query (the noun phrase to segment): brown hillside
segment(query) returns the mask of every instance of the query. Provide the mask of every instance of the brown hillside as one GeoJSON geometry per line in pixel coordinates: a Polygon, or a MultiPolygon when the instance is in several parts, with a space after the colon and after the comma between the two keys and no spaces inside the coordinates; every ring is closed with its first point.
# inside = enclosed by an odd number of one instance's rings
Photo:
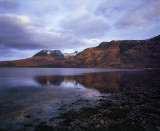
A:
{"type": "Polygon", "coordinates": [[[37,57],[33,57],[25,59],[24,59],[13,61],[6,61],[0,62],[0,66],[5,66],[10,67],[14,66],[12,67],[44,67],[49,65],[52,64],[52,65],[56,62],[60,61],[64,59],[63,57],[59,57],[45,56],[35,56],[37,57]]]}
{"type": "Polygon", "coordinates": [[[84,51],[80,53],[76,56],[67,60],[65,60],[65,65],[67,65],[67,67],[90,67],[95,68],[93,67],[100,68],[156,68],[160,67],[160,42],[159,37],[155,37],[155,41],[154,38],[149,40],[138,40],[140,41],[132,40],[116,41],[106,42],[102,42],[99,46],[92,48],[85,49],[84,51]]]}

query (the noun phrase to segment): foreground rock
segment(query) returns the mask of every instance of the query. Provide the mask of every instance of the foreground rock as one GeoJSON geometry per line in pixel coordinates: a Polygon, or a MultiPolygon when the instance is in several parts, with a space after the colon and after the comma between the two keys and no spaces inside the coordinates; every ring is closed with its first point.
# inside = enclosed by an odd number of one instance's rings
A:
{"type": "Polygon", "coordinates": [[[155,78],[149,81],[145,81],[134,85],[136,87],[129,90],[124,90],[118,93],[112,94],[111,97],[107,98],[103,97],[100,101],[96,101],[100,103],[96,107],[88,108],[82,108],[79,112],[73,111],[66,112],[55,118],[52,118],[51,121],[55,120],[59,120],[61,122],[59,122],[55,125],[54,126],[46,123],[42,123],[35,127],[35,130],[39,131],[46,130],[101,130],[106,130],[113,131],[117,130],[126,131],[144,131],[142,130],[151,131],[156,131],[160,130],[160,124],[159,126],[160,120],[160,95],[159,97],[160,91],[160,76],[159,78],[155,78]]]}

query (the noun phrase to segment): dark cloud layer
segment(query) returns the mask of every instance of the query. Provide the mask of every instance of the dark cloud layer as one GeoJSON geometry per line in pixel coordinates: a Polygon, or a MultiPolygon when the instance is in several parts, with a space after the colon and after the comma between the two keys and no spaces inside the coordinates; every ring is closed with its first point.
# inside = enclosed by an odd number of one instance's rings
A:
{"type": "Polygon", "coordinates": [[[3,12],[9,11],[9,10],[13,11],[19,7],[19,5],[16,1],[12,0],[0,0],[0,10],[1,14],[3,12]]]}
{"type": "MultiPolygon", "coordinates": [[[[36,48],[36,45],[31,37],[31,34],[28,32],[27,31],[24,26],[18,18],[15,17],[17,16],[1,15],[0,16],[0,46],[8,48],[27,49],[25,48],[36,48]]],[[[38,43],[37,46],[39,46],[38,43]]]]}
{"type": "Polygon", "coordinates": [[[58,48],[62,48],[62,49],[67,47],[72,48],[76,47],[76,45],[74,43],[76,42],[81,45],[84,45],[81,40],[77,39],[72,37],[72,35],[62,34],[64,33],[63,31],[57,32],[51,32],[47,33],[42,31],[43,32],[37,32],[33,29],[29,28],[30,24],[26,23],[26,19],[24,16],[0,15],[0,47],[3,48],[1,47],[8,49],[8,48],[21,49],[25,50],[26,49],[41,49],[54,48],[54,49],[58,48]],[[55,34],[57,33],[58,35],[55,34]]]}

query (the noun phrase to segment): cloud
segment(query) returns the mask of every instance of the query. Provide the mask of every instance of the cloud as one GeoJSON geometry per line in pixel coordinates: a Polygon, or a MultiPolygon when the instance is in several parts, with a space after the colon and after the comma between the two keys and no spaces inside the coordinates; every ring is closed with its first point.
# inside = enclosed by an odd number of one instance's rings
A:
{"type": "Polygon", "coordinates": [[[28,0],[24,2],[26,4],[24,5],[28,7],[27,8],[25,7],[24,6],[22,10],[26,10],[26,11],[28,15],[32,15],[36,17],[42,16],[40,17],[43,18],[41,17],[46,18],[46,16],[51,15],[57,14],[56,13],[60,10],[58,6],[58,2],[57,1],[49,0],[46,1],[42,0],[32,0],[34,1],[30,0],[28,0]]]}
{"type": "Polygon", "coordinates": [[[71,18],[66,20],[62,20],[61,25],[62,28],[69,33],[75,35],[75,37],[84,38],[96,38],[103,37],[108,30],[110,29],[109,25],[107,21],[101,17],[97,17],[91,14],[87,11],[86,10],[82,10],[75,13],[75,14],[71,16],[71,18]]]}
{"type": "Polygon", "coordinates": [[[9,9],[17,8],[19,4],[15,1],[13,0],[1,0],[0,3],[0,8],[9,9]]]}
{"type": "MultiPolygon", "coordinates": [[[[151,0],[149,1],[150,3],[152,6],[151,10],[145,13],[144,12],[144,16],[146,19],[150,19],[151,17],[151,19],[157,17],[157,16],[160,17],[160,1],[154,1],[154,3],[151,3],[152,1],[151,0]]],[[[147,7],[146,8],[147,10],[147,7]]]]}
{"type": "Polygon", "coordinates": [[[11,12],[17,10],[19,8],[19,4],[14,0],[0,0],[0,13],[11,12]]]}
{"type": "Polygon", "coordinates": [[[72,11],[74,9],[75,10],[84,6],[90,2],[92,0],[60,0],[61,4],[63,7],[64,8],[70,11],[72,11]]]}
{"type": "Polygon", "coordinates": [[[112,22],[113,27],[116,28],[121,28],[136,27],[141,27],[148,25],[146,24],[156,23],[156,20],[159,20],[160,14],[160,1],[156,0],[141,0],[137,1],[127,0],[104,0],[98,5],[96,10],[94,12],[95,15],[102,16],[107,19],[108,19],[109,22],[112,22]]]}
{"type": "Polygon", "coordinates": [[[105,18],[114,17],[116,16],[115,20],[116,19],[117,19],[118,16],[122,14],[124,14],[122,13],[129,10],[131,6],[134,6],[134,4],[138,3],[130,0],[128,3],[128,0],[104,0],[100,2],[97,7],[95,11],[94,12],[95,16],[96,15],[104,16],[105,18]]]}
{"type": "MultiPolygon", "coordinates": [[[[78,11],[71,13],[72,19],[65,20],[68,14],[64,14],[63,19],[58,18],[57,14],[54,14],[54,10],[59,11],[56,13],[63,11],[59,5],[55,6],[57,2],[53,2],[51,1],[48,3],[40,0],[38,4],[37,1],[27,1],[26,4],[27,8],[21,5],[20,10],[24,7],[23,12],[28,11],[28,16],[26,13],[22,14],[6,13],[0,13],[0,49],[16,49],[20,50],[37,49],[73,49],[77,50],[88,47],[88,45],[92,45],[91,42],[94,38],[104,36],[106,32],[109,28],[108,24],[106,20],[100,17],[96,17],[90,13],[86,10],[78,11]],[[44,11],[47,13],[44,17],[44,13],[40,13],[44,11]],[[34,10],[30,7],[37,7],[34,10]],[[54,26],[58,23],[62,23],[57,25],[59,26],[54,26]],[[50,10],[52,6],[54,9],[50,10]],[[56,19],[60,20],[60,22],[57,21],[56,19]],[[35,12],[32,14],[31,16],[31,12],[35,12]],[[38,16],[41,14],[41,17],[38,16]]],[[[91,0],[75,0],[77,1],[69,0],[71,1],[63,2],[68,4],[68,6],[72,5],[78,7],[84,6],[86,4],[91,0]]]]}
{"type": "Polygon", "coordinates": [[[27,16],[20,16],[8,14],[2,14],[4,15],[0,15],[0,46],[11,48],[20,48],[18,49],[32,48],[36,46],[32,39],[30,32],[27,31],[25,26],[26,26],[27,23],[28,25],[29,19],[27,16]]]}
{"type": "Polygon", "coordinates": [[[34,24],[29,17],[21,15],[3,14],[4,15],[0,15],[0,48],[10,48],[27,50],[28,49],[50,49],[48,48],[55,49],[74,48],[76,47],[75,43],[79,44],[82,46],[86,43],[82,43],[82,40],[76,39],[78,38],[73,38],[71,35],[67,34],[63,34],[63,32],[54,30],[50,31],[46,29],[36,28],[38,27],[33,26],[34,24]]]}
{"type": "Polygon", "coordinates": [[[130,10],[126,12],[116,24],[117,27],[121,28],[125,28],[134,26],[137,27],[141,27],[152,24],[152,23],[156,23],[157,20],[160,20],[160,10],[159,5],[160,7],[160,1],[158,1],[148,0],[144,2],[144,0],[142,0],[140,4],[134,7],[130,10]]]}
{"type": "Polygon", "coordinates": [[[40,50],[27,50],[23,51],[25,50],[14,49],[10,49],[6,48],[8,49],[4,48],[5,49],[1,48],[0,51],[1,56],[0,57],[0,61],[13,60],[21,59],[28,58],[32,56],[40,50]]]}

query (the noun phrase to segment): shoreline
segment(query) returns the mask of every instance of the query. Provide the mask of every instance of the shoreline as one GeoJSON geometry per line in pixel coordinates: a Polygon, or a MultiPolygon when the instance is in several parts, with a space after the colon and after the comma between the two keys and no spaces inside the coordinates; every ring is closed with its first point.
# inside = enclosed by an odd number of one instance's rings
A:
{"type": "Polygon", "coordinates": [[[160,108],[159,110],[160,103],[160,99],[159,95],[160,91],[160,77],[156,77],[148,81],[145,81],[134,84],[134,88],[128,90],[124,90],[117,93],[113,93],[110,97],[104,97],[96,102],[99,102],[97,106],[88,108],[83,108],[78,111],[74,111],[72,110],[65,113],[61,114],[57,117],[52,118],[50,121],[51,121],[55,120],[60,122],[57,123],[53,126],[46,122],[41,123],[37,126],[35,128],[36,131],[47,130],[102,130],[108,130],[110,131],[121,130],[125,131],[130,130],[137,130],[141,131],[146,130],[148,131],[153,130],[157,131],[160,130],[160,125],[159,127],[160,119],[160,108]]]}

